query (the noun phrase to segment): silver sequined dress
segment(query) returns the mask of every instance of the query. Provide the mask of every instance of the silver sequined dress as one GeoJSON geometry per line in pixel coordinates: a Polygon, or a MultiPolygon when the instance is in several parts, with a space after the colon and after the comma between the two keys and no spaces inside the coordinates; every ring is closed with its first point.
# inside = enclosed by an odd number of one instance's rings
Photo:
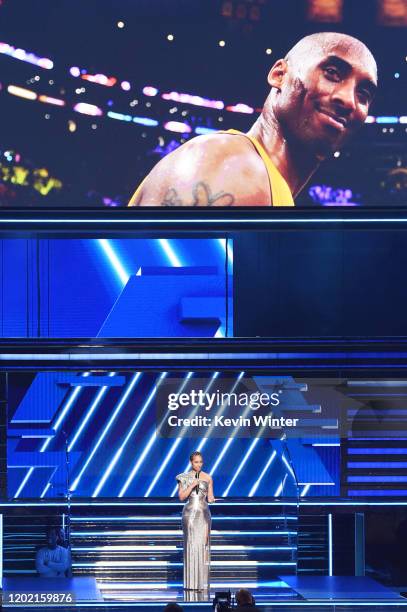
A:
{"type": "MultiPolygon", "coordinates": [[[[183,564],[184,568],[183,579],[183,588],[189,590],[208,590],[210,585],[210,546],[211,516],[207,501],[209,483],[201,479],[198,486],[192,490],[184,505],[182,515],[182,524],[184,545],[183,552],[183,564]]],[[[187,472],[176,475],[176,480],[180,483],[184,491],[194,480],[196,472],[187,472]]]]}

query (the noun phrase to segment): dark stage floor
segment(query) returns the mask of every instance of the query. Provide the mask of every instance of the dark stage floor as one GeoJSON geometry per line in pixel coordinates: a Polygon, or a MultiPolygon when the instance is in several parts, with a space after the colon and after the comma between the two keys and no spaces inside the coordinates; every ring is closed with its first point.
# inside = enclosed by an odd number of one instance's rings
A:
{"type": "MultiPolygon", "coordinates": [[[[175,601],[190,611],[212,609],[212,601],[216,590],[226,590],[229,585],[233,594],[241,586],[247,586],[255,596],[257,606],[265,612],[271,611],[298,609],[302,607],[307,610],[390,610],[407,607],[407,599],[403,598],[398,592],[383,586],[369,577],[323,577],[301,576],[280,576],[268,584],[258,585],[243,584],[215,585],[209,594],[184,597],[181,586],[175,584],[170,587],[163,585],[147,589],[132,589],[129,584],[115,600],[109,599],[109,595],[103,592],[103,585],[91,577],[77,577],[57,581],[50,579],[22,577],[4,579],[3,593],[55,592],[56,585],[59,591],[76,593],[76,606],[66,606],[62,609],[106,611],[133,609],[163,610],[165,604],[171,601],[175,601]]],[[[9,604],[5,601],[3,607],[22,607],[15,604],[9,604]]],[[[52,605],[48,610],[55,609],[52,605]]]]}

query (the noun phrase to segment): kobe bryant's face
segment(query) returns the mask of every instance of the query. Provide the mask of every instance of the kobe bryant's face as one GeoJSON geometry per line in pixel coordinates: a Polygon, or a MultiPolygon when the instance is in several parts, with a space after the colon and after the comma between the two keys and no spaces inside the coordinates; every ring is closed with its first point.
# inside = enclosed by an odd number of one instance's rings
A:
{"type": "Polygon", "coordinates": [[[274,112],[283,127],[286,138],[296,141],[322,159],[341,147],[365,122],[377,86],[376,65],[374,59],[364,45],[348,45],[337,43],[314,50],[302,58],[300,62],[295,58],[283,61],[286,71],[282,80],[280,89],[275,99],[274,112]]]}

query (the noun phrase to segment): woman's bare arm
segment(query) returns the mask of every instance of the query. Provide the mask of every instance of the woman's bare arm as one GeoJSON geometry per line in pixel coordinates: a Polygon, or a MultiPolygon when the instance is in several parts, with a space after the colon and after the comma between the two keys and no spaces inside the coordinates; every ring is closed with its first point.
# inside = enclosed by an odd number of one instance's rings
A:
{"type": "Polygon", "coordinates": [[[216,500],[214,496],[213,485],[213,480],[211,476],[209,476],[208,495],[208,502],[210,503],[214,503],[216,500]]]}

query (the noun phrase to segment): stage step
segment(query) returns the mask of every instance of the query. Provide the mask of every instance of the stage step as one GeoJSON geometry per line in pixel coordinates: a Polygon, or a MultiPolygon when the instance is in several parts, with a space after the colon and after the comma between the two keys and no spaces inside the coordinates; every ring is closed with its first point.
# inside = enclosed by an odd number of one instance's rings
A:
{"type": "MultiPolygon", "coordinates": [[[[183,541],[181,523],[182,504],[175,500],[159,508],[144,501],[129,508],[117,506],[109,509],[109,516],[100,509],[88,513],[86,508],[74,508],[71,517],[71,540],[74,575],[94,575],[99,583],[109,582],[109,593],[114,594],[124,583],[135,588],[159,583],[182,584],[183,556],[183,541]]],[[[239,584],[269,581],[280,573],[296,574],[296,567],[298,519],[295,506],[270,507],[245,499],[233,504],[220,502],[210,507],[212,518],[211,543],[211,582],[229,584],[236,580],[239,584]]]]}
{"type": "MultiPolygon", "coordinates": [[[[45,526],[49,524],[70,523],[73,576],[94,576],[105,597],[112,600],[137,600],[141,593],[157,588],[163,592],[170,588],[182,589],[183,561],[183,541],[181,525],[182,504],[177,500],[143,498],[123,502],[107,500],[74,502],[68,510],[67,505],[54,509],[46,504],[32,508],[13,508],[5,517],[4,575],[9,576],[35,575],[35,550],[44,543],[45,526]]],[[[292,592],[276,577],[297,573],[298,520],[296,503],[277,503],[268,499],[254,501],[246,498],[223,499],[210,506],[212,518],[211,543],[211,586],[221,590],[228,587],[268,588],[281,597],[293,597],[292,592]]]]}

